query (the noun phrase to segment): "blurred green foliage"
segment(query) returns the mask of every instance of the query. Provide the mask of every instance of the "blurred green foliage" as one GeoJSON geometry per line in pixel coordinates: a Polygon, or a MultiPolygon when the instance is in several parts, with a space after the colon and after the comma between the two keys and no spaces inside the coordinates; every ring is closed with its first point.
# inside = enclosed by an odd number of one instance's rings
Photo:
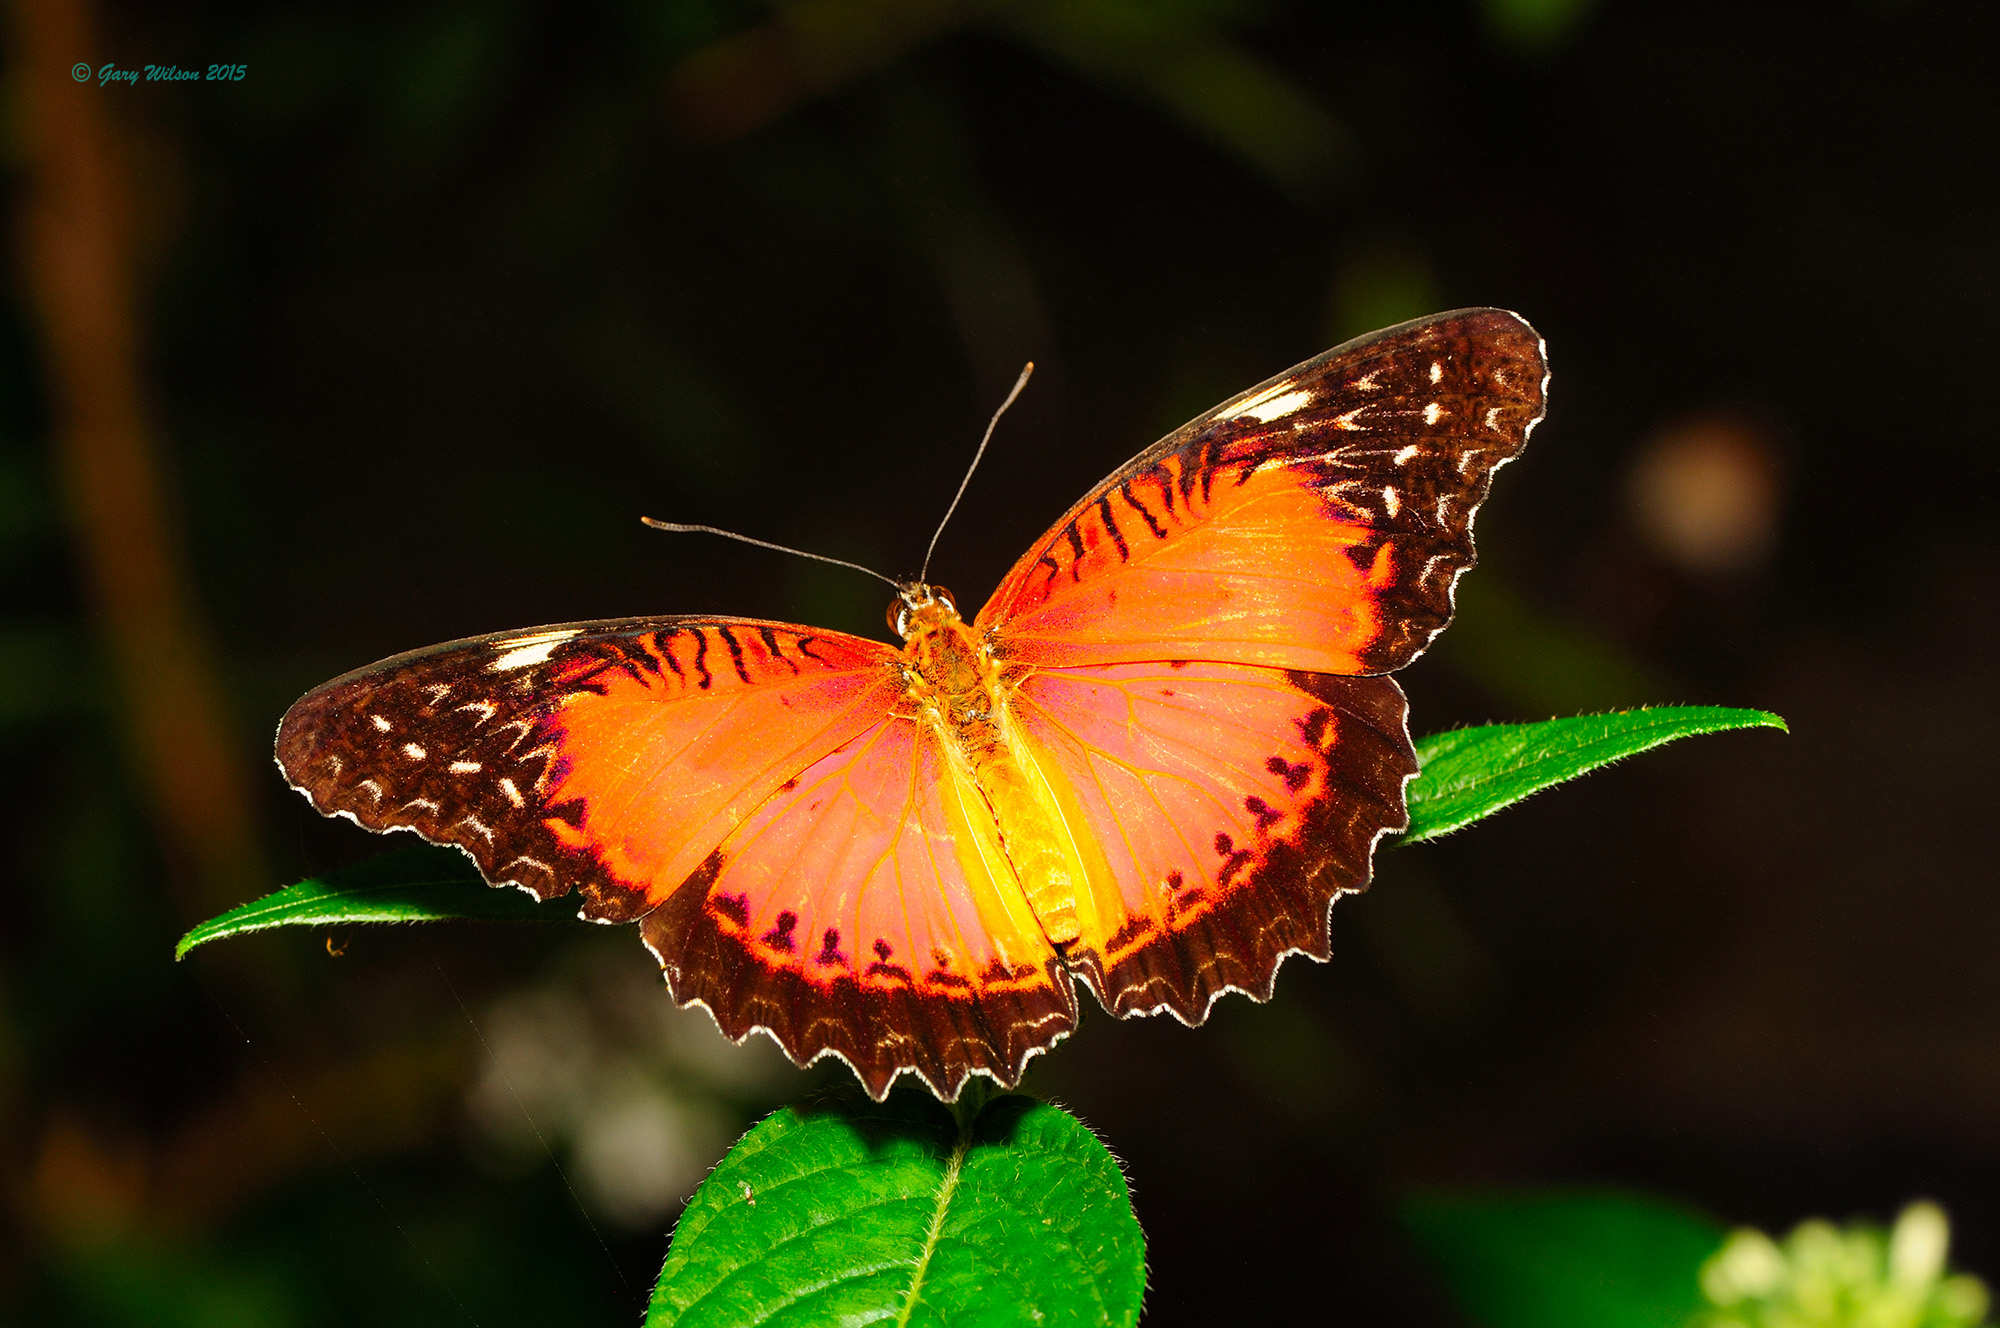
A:
{"type": "Polygon", "coordinates": [[[1702,1303],[1696,1272],[1721,1241],[1721,1230],[1693,1214],[1642,1196],[1608,1193],[1554,1194],[1420,1194],[1407,1199],[1401,1212],[1406,1226],[1442,1274],[1454,1300],[1480,1328],[1682,1328],[1702,1303]]]}
{"type": "Polygon", "coordinates": [[[1573,38],[1576,30],[1595,6],[1595,0],[1480,0],[1488,28],[1500,43],[1520,56],[1546,56],[1573,38]]]}
{"type": "Polygon", "coordinates": [[[1516,1194],[1484,1193],[1413,1195],[1402,1208],[1405,1223],[1440,1272],[1465,1316],[1483,1328],[1893,1328],[1976,1328],[1987,1321],[1988,1294],[1978,1278],[1945,1273],[1950,1226],[1938,1206],[1923,1201],[1906,1207],[1891,1230],[1860,1222],[1841,1229],[1819,1218],[1800,1224],[1780,1245],[1752,1227],[1725,1233],[1705,1220],[1654,1199],[1630,1194],[1516,1194]]]}

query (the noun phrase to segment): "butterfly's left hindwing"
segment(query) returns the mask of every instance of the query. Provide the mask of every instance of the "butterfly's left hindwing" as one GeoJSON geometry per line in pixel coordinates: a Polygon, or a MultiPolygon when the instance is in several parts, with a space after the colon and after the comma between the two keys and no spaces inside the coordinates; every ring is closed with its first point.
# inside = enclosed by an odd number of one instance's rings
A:
{"type": "Polygon", "coordinates": [[[943,1098],[954,1098],[971,1072],[983,1072],[1011,1088],[1029,1059],[1072,1029],[1077,1015],[1074,985],[1028,907],[976,790],[952,772],[929,729],[904,718],[890,718],[799,772],[718,845],[696,878],[643,921],[642,930],[678,1000],[706,1004],[725,1033],[739,1040],[754,1028],[767,1028],[801,1065],[829,1052],[846,1059],[870,1093],[880,1100],[900,1070],[914,1070],[943,1098]]]}
{"type": "Polygon", "coordinates": [[[1344,344],[1234,398],[1157,443],[1100,484],[1019,561],[977,617],[1012,657],[1045,668],[1187,657],[1336,674],[1381,674],[1409,663],[1449,621],[1456,578],[1473,563],[1472,520],[1496,468],[1519,453],[1544,410],[1547,369],[1541,338],[1518,315],[1485,308],[1435,315],[1344,344]]]}
{"type": "Polygon", "coordinates": [[[1061,1038],[1076,1022],[1075,988],[1022,897],[975,790],[949,771],[931,735],[905,715],[895,653],[880,643],[776,623],[686,618],[583,624],[479,638],[393,658],[315,689],[286,714],[276,748],[285,775],[323,812],[348,815],[371,830],[409,829],[472,854],[490,883],[522,885],[544,899],[580,891],[585,916],[608,921],[638,920],[678,1002],[704,1004],[732,1039],[765,1028],[801,1066],[828,1052],[844,1057],[878,1099],[900,1071],[913,1070],[948,1097],[976,1070],[1013,1086],[1029,1057],[1061,1038]]]}

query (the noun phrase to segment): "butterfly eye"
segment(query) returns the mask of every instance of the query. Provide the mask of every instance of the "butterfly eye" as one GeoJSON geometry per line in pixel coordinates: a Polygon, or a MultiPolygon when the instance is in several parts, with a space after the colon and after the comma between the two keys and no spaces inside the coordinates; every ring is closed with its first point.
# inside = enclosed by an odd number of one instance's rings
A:
{"type": "Polygon", "coordinates": [[[931,586],[930,591],[933,599],[943,604],[947,610],[956,615],[956,606],[955,599],[950,591],[940,586],[931,586]]]}
{"type": "Polygon", "coordinates": [[[905,628],[909,606],[899,598],[888,604],[886,615],[888,625],[900,637],[906,635],[905,628]]]}

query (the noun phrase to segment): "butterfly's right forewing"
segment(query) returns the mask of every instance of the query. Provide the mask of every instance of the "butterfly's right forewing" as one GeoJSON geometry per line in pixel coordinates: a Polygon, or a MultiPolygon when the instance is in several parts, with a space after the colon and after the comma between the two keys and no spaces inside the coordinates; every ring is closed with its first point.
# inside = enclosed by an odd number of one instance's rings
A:
{"type": "Polygon", "coordinates": [[[1039,668],[1189,658],[1336,674],[1388,673],[1410,662],[1448,622],[1457,577],[1473,564],[1472,523],[1495,469],[1518,454],[1544,412],[1547,366],[1541,338],[1520,316],[1494,308],[1434,315],[1339,346],[1233,398],[1163,439],[1102,482],[1021,558],[977,617],[1013,658],[1039,668]]]}

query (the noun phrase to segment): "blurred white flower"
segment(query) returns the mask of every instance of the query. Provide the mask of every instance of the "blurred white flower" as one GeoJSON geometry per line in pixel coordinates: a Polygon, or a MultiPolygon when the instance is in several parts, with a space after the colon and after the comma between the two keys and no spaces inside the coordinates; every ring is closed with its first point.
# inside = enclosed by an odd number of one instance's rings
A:
{"type": "Polygon", "coordinates": [[[729,1143],[731,1131],[721,1112],[703,1101],[686,1102],[644,1075],[628,1073],[618,1081],[604,1085],[605,1096],[594,1104],[575,1128],[573,1150],[574,1179],[591,1201],[592,1210],[615,1224],[634,1230],[654,1229],[684,1201],[729,1143]]]}
{"type": "Polygon", "coordinates": [[[1700,1285],[1712,1308],[1696,1318],[1694,1328],[1971,1328],[1984,1322],[1989,1300],[1983,1283],[1968,1275],[1945,1275],[1949,1230],[1946,1217],[1935,1204],[1921,1202],[1908,1205],[1889,1234],[1863,1223],[1841,1230],[1821,1219],[1801,1223],[1780,1246],[1758,1230],[1735,1231],[1701,1269],[1700,1285]]]}
{"type": "Polygon", "coordinates": [[[658,1229],[726,1149],[747,1105],[779,1090],[798,1072],[771,1040],[755,1036],[739,1047],[727,1041],[704,1010],[676,1008],[648,966],[607,954],[567,967],[540,984],[505,995],[474,1021],[484,1046],[479,1071],[465,1105],[490,1161],[509,1171],[531,1166],[552,1155],[567,1168],[584,1204],[594,1217],[627,1229],[658,1229]]]}

